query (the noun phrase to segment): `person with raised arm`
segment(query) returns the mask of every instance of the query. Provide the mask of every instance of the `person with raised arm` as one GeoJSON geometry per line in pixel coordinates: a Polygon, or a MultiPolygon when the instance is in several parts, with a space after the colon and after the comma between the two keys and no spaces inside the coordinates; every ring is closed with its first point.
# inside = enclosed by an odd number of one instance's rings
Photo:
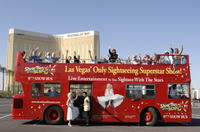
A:
{"type": "Polygon", "coordinates": [[[97,56],[96,56],[93,58],[91,54],[91,50],[89,50],[90,61],[93,65],[94,64],[98,63],[97,56]]]}
{"type": "Polygon", "coordinates": [[[22,57],[25,63],[27,61],[26,50],[25,50],[21,52],[22,56],[22,57]]]}
{"type": "Polygon", "coordinates": [[[109,60],[111,63],[115,63],[118,58],[118,53],[117,55],[116,49],[112,49],[112,52],[110,47],[109,46],[109,60]]]}
{"type": "Polygon", "coordinates": [[[169,48],[170,52],[168,53],[176,55],[181,55],[183,51],[183,44],[181,44],[181,48],[180,49],[176,48],[173,49],[172,45],[170,43],[169,48]]]}
{"type": "Polygon", "coordinates": [[[42,55],[42,52],[39,52],[37,57],[35,61],[35,62],[40,63],[42,62],[42,57],[41,59],[42,55]]]}
{"type": "Polygon", "coordinates": [[[37,52],[39,48],[38,47],[35,49],[31,49],[30,54],[28,60],[28,62],[32,62],[33,63],[37,61],[38,55],[37,57],[37,52]]]}
{"type": "Polygon", "coordinates": [[[45,61],[44,59],[45,63],[52,63],[51,53],[49,52],[47,52],[45,56],[45,61]]]}
{"type": "Polygon", "coordinates": [[[66,63],[71,63],[71,61],[72,57],[70,56],[68,56],[69,51],[67,49],[66,52],[66,63]]]}
{"type": "Polygon", "coordinates": [[[80,55],[77,55],[76,57],[76,51],[74,51],[74,63],[80,63],[80,55]]]}
{"type": "Polygon", "coordinates": [[[181,55],[183,51],[183,44],[181,44],[181,48],[180,49],[176,48],[173,49],[171,44],[169,47],[171,51],[170,52],[172,55],[173,53],[173,63],[172,64],[176,65],[177,64],[181,64],[181,59],[183,58],[179,55],[181,55]]]}
{"type": "Polygon", "coordinates": [[[55,52],[52,52],[51,60],[52,58],[52,63],[56,63],[60,58],[61,57],[61,53],[59,51],[59,55],[60,56],[56,57],[55,52]]]}

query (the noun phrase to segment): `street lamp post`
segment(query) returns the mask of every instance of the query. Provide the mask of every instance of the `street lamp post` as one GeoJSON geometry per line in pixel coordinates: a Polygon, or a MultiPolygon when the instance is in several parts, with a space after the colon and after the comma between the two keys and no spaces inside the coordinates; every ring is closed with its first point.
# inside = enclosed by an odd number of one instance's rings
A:
{"type": "Polygon", "coordinates": [[[3,79],[2,87],[2,91],[6,90],[4,88],[4,72],[5,68],[3,66],[2,70],[3,72],[3,76],[2,81],[3,79]]]}

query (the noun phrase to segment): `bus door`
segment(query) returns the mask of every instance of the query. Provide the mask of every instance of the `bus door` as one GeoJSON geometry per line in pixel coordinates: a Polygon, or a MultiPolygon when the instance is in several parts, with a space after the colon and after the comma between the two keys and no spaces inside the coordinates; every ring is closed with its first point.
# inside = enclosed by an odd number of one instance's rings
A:
{"type": "Polygon", "coordinates": [[[74,106],[77,107],[78,107],[80,115],[79,113],[79,119],[82,119],[83,117],[83,109],[84,97],[82,95],[83,92],[87,92],[87,94],[90,98],[91,101],[90,102],[92,106],[92,99],[93,101],[92,97],[91,92],[92,94],[92,83],[88,82],[70,82],[69,87],[70,91],[74,93],[75,97],[76,97],[77,94],[78,96],[78,97],[74,102],[74,106]]]}

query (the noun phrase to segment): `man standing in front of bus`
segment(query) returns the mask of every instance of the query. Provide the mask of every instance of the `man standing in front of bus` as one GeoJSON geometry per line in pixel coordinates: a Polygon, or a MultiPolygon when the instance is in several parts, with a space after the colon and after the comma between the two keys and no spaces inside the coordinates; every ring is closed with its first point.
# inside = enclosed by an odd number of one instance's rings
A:
{"type": "Polygon", "coordinates": [[[86,120],[86,126],[89,126],[89,120],[90,106],[90,99],[88,95],[87,96],[87,92],[83,92],[84,100],[83,106],[84,110],[83,108],[84,111],[83,114],[86,120]]]}

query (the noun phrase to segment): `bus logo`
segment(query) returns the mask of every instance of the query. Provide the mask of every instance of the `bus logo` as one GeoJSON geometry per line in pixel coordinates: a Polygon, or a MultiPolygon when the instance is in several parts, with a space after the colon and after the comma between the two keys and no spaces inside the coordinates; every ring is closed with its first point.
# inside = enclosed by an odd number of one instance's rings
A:
{"type": "Polygon", "coordinates": [[[188,107],[188,101],[184,102],[183,101],[180,103],[173,103],[173,102],[166,104],[160,104],[160,108],[163,110],[168,111],[182,111],[182,110],[186,112],[188,107]]]}
{"type": "Polygon", "coordinates": [[[29,74],[44,74],[45,75],[50,74],[54,76],[55,70],[56,65],[50,65],[46,67],[41,66],[29,67],[25,67],[24,71],[29,74]]]}

